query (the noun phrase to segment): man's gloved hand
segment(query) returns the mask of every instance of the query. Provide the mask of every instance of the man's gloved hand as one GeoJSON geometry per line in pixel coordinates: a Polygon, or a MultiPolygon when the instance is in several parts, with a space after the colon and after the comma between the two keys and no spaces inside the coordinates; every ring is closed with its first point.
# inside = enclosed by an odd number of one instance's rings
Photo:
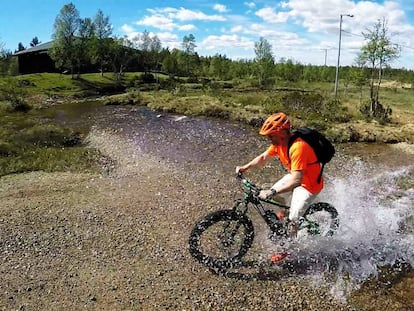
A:
{"type": "Polygon", "coordinates": [[[263,200],[269,198],[275,194],[276,194],[276,191],[272,189],[267,189],[269,190],[261,190],[259,194],[259,198],[263,200]]]}

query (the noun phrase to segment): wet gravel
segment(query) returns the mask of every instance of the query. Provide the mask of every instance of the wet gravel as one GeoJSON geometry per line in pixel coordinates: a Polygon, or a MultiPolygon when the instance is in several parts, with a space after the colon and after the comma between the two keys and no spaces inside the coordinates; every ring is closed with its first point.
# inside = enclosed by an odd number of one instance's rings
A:
{"type": "Polygon", "coordinates": [[[90,137],[90,143],[115,160],[117,166],[103,168],[102,175],[36,172],[3,177],[0,181],[0,309],[5,310],[256,310],[378,310],[385,305],[388,310],[410,310],[411,302],[401,301],[390,296],[378,305],[371,288],[345,301],[336,300],[323,283],[318,285],[304,275],[292,272],[280,266],[270,266],[264,253],[253,257],[261,266],[233,272],[225,276],[215,274],[190,257],[187,247],[188,236],[195,222],[210,211],[225,207],[238,195],[238,188],[228,171],[212,169],[210,165],[202,161],[187,164],[156,157],[134,147],[114,132],[95,131],[90,137]]]}

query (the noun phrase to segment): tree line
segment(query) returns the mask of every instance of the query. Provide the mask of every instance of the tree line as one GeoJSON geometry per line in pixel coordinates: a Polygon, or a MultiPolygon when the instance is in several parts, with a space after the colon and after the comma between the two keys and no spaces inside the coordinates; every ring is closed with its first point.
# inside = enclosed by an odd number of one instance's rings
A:
{"type": "MultiPolygon", "coordinates": [[[[70,3],[62,7],[54,22],[53,45],[49,52],[57,68],[70,72],[73,78],[78,78],[84,72],[113,72],[119,81],[125,71],[136,72],[143,72],[150,80],[152,76],[151,72],[163,72],[171,76],[185,76],[196,82],[201,78],[210,80],[243,81],[258,88],[267,88],[284,83],[304,81],[309,82],[334,82],[336,68],[332,66],[305,65],[291,60],[282,58],[276,61],[272,51],[272,47],[266,39],[262,37],[254,45],[255,59],[232,60],[225,55],[201,56],[196,52],[196,40],[193,34],[184,37],[180,49],[163,48],[159,38],[145,30],[133,38],[119,37],[113,35],[109,18],[99,9],[93,18],[82,18],[74,4],[70,3]]],[[[372,29],[363,34],[366,40],[353,66],[341,67],[341,80],[346,84],[351,84],[361,88],[368,85],[370,89],[370,104],[366,111],[372,114],[378,109],[380,83],[385,78],[414,84],[414,76],[411,70],[393,69],[388,65],[400,55],[399,48],[391,43],[386,20],[379,20],[372,29]]],[[[12,73],[16,71],[10,52],[3,49],[0,41],[0,73],[12,73]]],[[[36,46],[41,42],[35,36],[29,46],[36,46]]],[[[19,43],[18,50],[24,49],[24,45],[19,43]]]]}

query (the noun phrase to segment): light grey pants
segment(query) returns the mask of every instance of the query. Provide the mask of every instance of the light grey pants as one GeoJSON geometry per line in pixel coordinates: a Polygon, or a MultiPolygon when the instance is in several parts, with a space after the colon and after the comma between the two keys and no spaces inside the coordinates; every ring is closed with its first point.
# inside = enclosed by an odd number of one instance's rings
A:
{"type": "MultiPolygon", "coordinates": [[[[289,220],[293,221],[297,221],[301,217],[302,217],[308,207],[314,201],[318,194],[313,194],[301,186],[297,186],[292,192],[288,192],[277,195],[285,199],[285,202],[289,202],[290,198],[289,220]]],[[[272,188],[277,188],[287,183],[287,181],[291,178],[291,174],[287,174],[283,177],[272,186],[272,188]]]]}

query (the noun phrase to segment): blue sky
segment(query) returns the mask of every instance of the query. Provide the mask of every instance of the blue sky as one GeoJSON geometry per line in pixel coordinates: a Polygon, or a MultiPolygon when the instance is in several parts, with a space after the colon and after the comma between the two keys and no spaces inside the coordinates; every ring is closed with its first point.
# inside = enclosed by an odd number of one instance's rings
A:
{"type": "Polygon", "coordinates": [[[336,66],[338,54],[339,28],[340,15],[351,14],[355,17],[342,16],[341,65],[351,65],[364,42],[361,32],[372,28],[376,21],[385,18],[388,24],[389,33],[392,37],[392,42],[400,45],[402,49],[400,58],[392,63],[392,67],[414,69],[414,1],[410,0],[378,1],[336,0],[287,0],[281,1],[255,0],[223,0],[219,1],[205,0],[77,0],[70,1],[54,0],[3,0],[1,4],[0,17],[0,43],[2,47],[14,51],[20,41],[27,47],[36,35],[42,43],[51,41],[54,21],[60,10],[64,5],[72,2],[78,10],[82,18],[88,17],[93,18],[100,8],[113,26],[113,34],[119,36],[127,36],[132,39],[146,30],[152,35],[157,35],[164,47],[179,48],[184,37],[193,34],[196,40],[196,51],[203,56],[221,54],[233,59],[254,59],[254,44],[263,36],[272,46],[275,59],[289,59],[305,64],[327,65],[336,66]]]}

